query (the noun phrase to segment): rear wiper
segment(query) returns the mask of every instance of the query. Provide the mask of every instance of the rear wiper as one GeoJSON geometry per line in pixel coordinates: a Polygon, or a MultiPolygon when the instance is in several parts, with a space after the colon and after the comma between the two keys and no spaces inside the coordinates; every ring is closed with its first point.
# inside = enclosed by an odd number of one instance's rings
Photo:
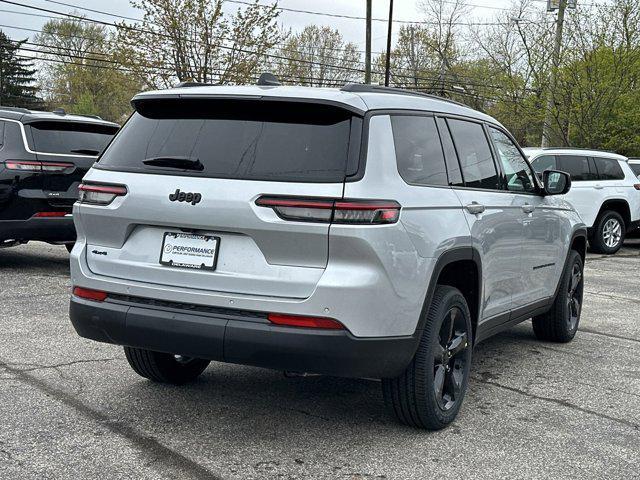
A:
{"type": "Polygon", "coordinates": [[[199,160],[186,157],[155,157],[142,160],[145,165],[164,167],[200,171],[204,170],[204,165],[199,160]]]}
{"type": "Polygon", "coordinates": [[[74,149],[69,151],[72,153],[84,154],[89,155],[99,155],[100,153],[100,151],[91,149],[74,149]]]}

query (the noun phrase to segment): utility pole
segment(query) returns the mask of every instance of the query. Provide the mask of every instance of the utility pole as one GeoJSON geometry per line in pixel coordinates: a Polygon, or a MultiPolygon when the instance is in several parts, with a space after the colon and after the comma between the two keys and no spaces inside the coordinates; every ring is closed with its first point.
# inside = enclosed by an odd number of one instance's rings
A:
{"type": "Polygon", "coordinates": [[[553,112],[555,104],[555,98],[557,83],[557,77],[559,65],[562,42],[565,11],[567,7],[567,0],[559,0],[554,47],[552,61],[552,67],[549,82],[549,91],[547,97],[541,144],[543,148],[548,147],[551,135],[551,124],[553,120],[553,112]]]}
{"type": "Polygon", "coordinates": [[[393,4],[393,0],[389,0],[389,16],[388,23],[387,46],[387,51],[385,71],[385,86],[389,86],[390,74],[390,64],[391,48],[392,32],[393,4]]]}
{"type": "Polygon", "coordinates": [[[371,84],[371,63],[372,41],[372,0],[366,0],[366,35],[365,58],[365,84],[371,84]]]}

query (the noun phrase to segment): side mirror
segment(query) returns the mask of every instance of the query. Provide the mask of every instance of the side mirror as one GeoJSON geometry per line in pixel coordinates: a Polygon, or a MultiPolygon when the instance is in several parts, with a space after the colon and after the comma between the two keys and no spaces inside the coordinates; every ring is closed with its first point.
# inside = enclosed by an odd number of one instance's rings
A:
{"type": "Polygon", "coordinates": [[[571,178],[569,174],[565,172],[553,170],[545,170],[543,173],[543,182],[545,194],[550,195],[560,195],[565,194],[571,189],[571,178]]]}

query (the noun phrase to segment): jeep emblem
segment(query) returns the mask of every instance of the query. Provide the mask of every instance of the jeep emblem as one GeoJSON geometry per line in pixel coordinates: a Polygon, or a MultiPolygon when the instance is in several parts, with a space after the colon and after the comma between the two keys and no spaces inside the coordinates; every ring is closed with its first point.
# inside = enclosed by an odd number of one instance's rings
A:
{"type": "Polygon", "coordinates": [[[196,193],[188,192],[190,193],[181,192],[180,189],[176,189],[176,191],[169,195],[169,200],[173,202],[174,201],[191,203],[191,205],[195,205],[201,201],[202,197],[201,193],[196,193]]]}

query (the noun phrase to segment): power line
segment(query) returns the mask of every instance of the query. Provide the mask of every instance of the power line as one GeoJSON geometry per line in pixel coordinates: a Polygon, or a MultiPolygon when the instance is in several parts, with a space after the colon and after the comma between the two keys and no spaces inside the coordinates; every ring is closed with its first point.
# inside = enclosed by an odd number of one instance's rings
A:
{"type": "MultiPolygon", "coordinates": [[[[410,71],[405,67],[396,67],[393,72],[393,77],[397,79],[402,79],[425,82],[430,82],[434,84],[447,84],[452,86],[461,83],[468,87],[476,87],[487,88],[497,90],[502,88],[501,86],[475,82],[473,77],[466,77],[448,73],[447,76],[452,77],[451,81],[440,77],[431,77],[422,72],[419,75],[398,73],[410,71]]],[[[108,53],[104,52],[84,51],[83,60],[106,62],[122,66],[120,62],[104,58],[108,53]],[[96,55],[103,58],[89,57],[86,55],[96,55]]],[[[54,46],[29,42],[25,42],[29,45],[54,49],[77,52],[77,50],[58,46],[54,46]]],[[[143,67],[158,70],[162,70],[170,74],[175,74],[175,70],[169,67],[154,66],[147,64],[143,64],[143,67]]],[[[342,70],[342,66],[317,62],[312,62],[314,66],[329,67],[342,70]]],[[[51,55],[63,55],[58,51],[54,51],[32,50],[26,49],[24,50],[51,55]]],[[[91,38],[74,35],[59,34],[62,36],[92,40],[91,38]]],[[[323,81],[323,79],[309,77],[295,76],[296,79],[304,78],[308,78],[314,81],[323,81]]],[[[197,67],[193,65],[187,65],[186,67],[191,69],[197,67]]],[[[299,59],[288,59],[295,63],[299,59]]],[[[377,71],[372,72],[379,75],[383,72],[377,71]]],[[[38,31],[33,29],[25,29],[27,30],[38,31]]],[[[357,73],[362,73],[359,69],[357,73]]],[[[127,70],[129,73],[133,70],[127,70]]]]}
{"type": "MultiPolygon", "coordinates": [[[[209,47],[214,46],[222,49],[229,50],[234,50],[251,55],[254,55],[283,60],[291,60],[299,63],[314,64],[314,62],[306,59],[294,59],[281,55],[265,52],[261,53],[241,48],[237,48],[232,46],[220,44],[210,44],[200,41],[186,39],[182,39],[188,42],[209,47]]],[[[79,21],[101,24],[102,25],[115,27],[116,25],[103,21],[68,13],[23,4],[10,0],[0,0],[0,2],[19,6],[49,13],[60,15],[64,17],[73,18],[79,21]]],[[[173,39],[171,35],[165,34],[161,32],[156,32],[152,30],[143,29],[126,24],[121,24],[116,27],[139,33],[144,33],[166,38],[173,39]]],[[[364,73],[364,69],[358,69],[353,67],[325,64],[325,66],[331,66],[345,70],[364,73]]]]}

